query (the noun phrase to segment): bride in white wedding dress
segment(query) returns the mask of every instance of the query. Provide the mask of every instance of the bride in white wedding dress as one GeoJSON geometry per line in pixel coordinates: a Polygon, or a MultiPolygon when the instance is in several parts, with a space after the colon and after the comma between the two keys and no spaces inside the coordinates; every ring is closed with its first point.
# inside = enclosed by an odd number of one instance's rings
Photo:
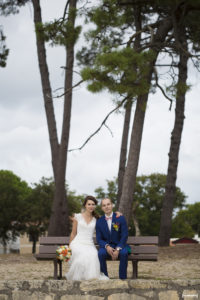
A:
{"type": "Polygon", "coordinates": [[[108,280],[109,278],[100,272],[100,265],[98,257],[98,253],[94,244],[93,239],[93,235],[95,230],[96,222],[96,215],[94,211],[97,203],[97,200],[92,196],[86,196],[85,200],[83,205],[85,209],[84,213],[75,214],[73,221],[72,232],[70,237],[70,241],[69,245],[72,251],[72,255],[68,263],[70,267],[68,272],[65,275],[68,280],[86,280],[93,279],[108,280]]]}

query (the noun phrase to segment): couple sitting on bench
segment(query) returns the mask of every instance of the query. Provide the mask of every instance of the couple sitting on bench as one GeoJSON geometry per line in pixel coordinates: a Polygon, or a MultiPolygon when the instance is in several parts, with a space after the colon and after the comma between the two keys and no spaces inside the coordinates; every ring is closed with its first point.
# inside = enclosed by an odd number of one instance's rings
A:
{"type": "Polygon", "coordinates": [[[108,198],[103,199],[101,203],[101,207],[105,214],[105,215],[99,218],[95,211],[97,200],[92,196],[87,196],[83,204],[85,211],[74,216],[73,221],[72,232],[70,238],[70,243],[69,245],[72,251],[72,255],[69,261],[70,268],[65,277],[69,280],[82,280],[97,279],[108,280],[106,260],[109,257],[116,261],[119,257],[120,262],[119,267],[119,279],[127,279],[128,249],[129,247],[126,243],[128,236],[128,230],[125,218],[119,212],[115,213],[113,211],[113,206],[112,201],[108,198]],[[99,251],[97,251],[93,241],[93,236],[95,229],[96,226],[96,238],[99,245],[99,251]]]}

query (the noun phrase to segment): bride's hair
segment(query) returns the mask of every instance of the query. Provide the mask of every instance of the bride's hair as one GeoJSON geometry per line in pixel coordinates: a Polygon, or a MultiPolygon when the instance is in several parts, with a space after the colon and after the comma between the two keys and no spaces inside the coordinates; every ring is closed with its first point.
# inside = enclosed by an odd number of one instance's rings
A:
{"type": "MultiPolygon", "coordinates": [[[[83,207],[85,207],[88,200],[90,200],[94,202],[96,206],[98,203],[98,202],[95,197],[91,196],[86,196],[83,203],[83,207]]],[[[92,214],[97,220],[99,217],[99,215],[94,211],[93,210],[92,214]]]]}

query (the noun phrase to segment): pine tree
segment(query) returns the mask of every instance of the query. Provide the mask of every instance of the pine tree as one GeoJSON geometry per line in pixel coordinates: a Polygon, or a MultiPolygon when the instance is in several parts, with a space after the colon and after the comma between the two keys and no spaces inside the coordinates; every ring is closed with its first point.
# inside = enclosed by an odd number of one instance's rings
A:
{"type": "Polygon", "coordinates": [[[48,24],[42,24],[41,9],[39,0],[32,0],[34,11],[34,21],[36,29],[36,40],[39,65],[41,77],[44,101],[48,127],[52,158],[52,162],[55,184],[55,190],[51,216],[48,231],[48,236],[59,236],[69,234],[70,227],[69,224],[69,215],[68,208],[65,185],[65,180],[67,160],[67,154],[69,138],[71,114],[72,92],[73,71],[74,59],[74,47],[80,31],[80,26],[75,27],[76,9],[77,0],[71,0],[67,2],[65,9],[63,18],[48,24]],[[66,62],[64,91],[64,106],[61,139],[59,143],[58,139],[52,93],[47,62],[46,57],[45,42],[51,40],[54,45],[61,45],[65,47],[66,51],[66,62]],[[66,16],[67,9],[68,7],[68,13],[66,16]]]}

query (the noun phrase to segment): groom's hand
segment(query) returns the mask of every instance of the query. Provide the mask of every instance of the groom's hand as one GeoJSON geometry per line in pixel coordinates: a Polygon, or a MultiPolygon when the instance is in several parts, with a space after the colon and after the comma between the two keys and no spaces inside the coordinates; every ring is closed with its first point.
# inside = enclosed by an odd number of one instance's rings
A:
{"type": "Polygon", "coordinates": [[[117,260],[119,255],[119,250],[114,249],[113,253],[112,260],[117,260]]]}
{"type": "Polygon", "coordinates": [[[106,248],[108,254],[112,257],[113,257],[114,249],[110,246],[108,245],[106,248]]]}

